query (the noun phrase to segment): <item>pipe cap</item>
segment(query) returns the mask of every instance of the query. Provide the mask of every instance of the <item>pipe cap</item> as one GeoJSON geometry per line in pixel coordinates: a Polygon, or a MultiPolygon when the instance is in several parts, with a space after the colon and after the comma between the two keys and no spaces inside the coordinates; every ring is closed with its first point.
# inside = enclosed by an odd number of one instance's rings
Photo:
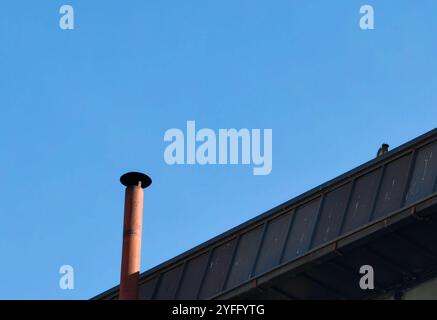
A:
{"type": "Polygon", "coordinates": [[[132,186],[138,186],[141,182],[141,185],[140,185],[143,189],[146,188],[151,185],[152,181],[150,177],[145,174],[138,172],[129,172],[125,174],[124,174],[120,177],[120,181],[123,185],[127,187],[132,186]]]}

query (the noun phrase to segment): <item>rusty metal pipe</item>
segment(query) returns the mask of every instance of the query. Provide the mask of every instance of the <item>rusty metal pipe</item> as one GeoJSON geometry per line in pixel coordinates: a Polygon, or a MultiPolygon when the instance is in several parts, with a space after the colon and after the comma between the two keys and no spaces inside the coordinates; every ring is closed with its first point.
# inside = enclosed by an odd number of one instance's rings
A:
{"type": "Polygon", "coordinates": [[[141,246],[142,225],[143,203],[143,189],[149,186],[152,181],[147,175],[137,172],[129,172],[120,177],[120,182],[126,187],[125,194],[123,237],[122,257],[119,300],[138,300],[138,285],[140,270],[141,246]]]}

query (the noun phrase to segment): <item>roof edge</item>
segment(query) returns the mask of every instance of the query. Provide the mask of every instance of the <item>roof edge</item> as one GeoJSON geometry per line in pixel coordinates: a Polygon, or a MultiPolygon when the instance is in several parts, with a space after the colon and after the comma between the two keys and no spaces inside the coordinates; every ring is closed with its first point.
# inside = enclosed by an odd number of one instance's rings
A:
{"type": "MultiPolygon", "coordinates": [[[[160,269],[170,267],[193,254],[221,241],[242,229],[247,228],[258,223],[262,220],[275,213],[280,213],[287,209],[304,201],[319,192],[330,188],[353,176],[370,169],[375,165],[386,161],[391,158],[398,156],[412,148],[430,143],[437,139],[437,128],[435,128],[393,149],[379,157],[374,158],[356,167],[301,194],[238,225],[200,244],[182,253],[147,270],[140,274],[140,283],[148,277],[160,269]]],[[[91,298],[92,300],[97,299],[103,299],[107,296],[116,295],[118,291],[119,286],[117,285],[91,298]]]]}

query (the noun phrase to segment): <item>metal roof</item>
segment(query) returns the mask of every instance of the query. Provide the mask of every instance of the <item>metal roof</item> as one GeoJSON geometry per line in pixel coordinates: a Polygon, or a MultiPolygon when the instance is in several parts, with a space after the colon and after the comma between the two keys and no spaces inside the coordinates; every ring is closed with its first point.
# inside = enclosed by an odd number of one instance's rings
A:
{"type": "MultiPolygon", "coordinates": [[[[215,298],[260,297],[316,298],[329,291],[329,298],[351,297],[347,294],[334,294],[339,288],[326,289],[326,283],[336,271],[326,269],[341,269],[343,275],[349,273],[349,282],[356,277],[354,266],[359,262],[373,261],[378,266],[390,264],[386,256],[396,251],[393,246],[382,253],[369,245],[376,234],[382,237],[389,225],[395,228],[407,225],[415,229],[415,224],[405,223],[417,212],[433,213],[437,211],[424,209],[435,207],[437,187],[437,128],[403,145],[246,222],[176,257],[141,274],[140,281],[140,299],[211,299],[215,298]],[[340,256],[356,255],[357,244],[365,240],[366,247],[355,262],[331,261],[320,269],[318,276],[310,275],[314,267],[329,258],[340,259],[338,253],[343,250],[340,256]],[[289,287],[300,288],[301,292],[285,292],[289,287]],[[307,266],[304,272],[294,277],[303,265],[307,266]],[[263,285],[268,289],[261,295],[263,285]]],[[[401,274],[403,280],[417,277],[418,272],[434,270],[434,264],[421,268],[405,267],[401,274]]],[[[117,299],[118,287],[114,287],[93,299],[117,299]]],[[[427,252],[430,257],[435,249],[417,245],[411,254],[427,252]]],[[[381,284],[382,292],[396,284],[381,284]]],[[[392,238],[377,244],[385,248],[392,238]]],[[[424,240],[410,238],[409,244],[424,240]]],[[[429,234],[426,230],[420,230],[420,234],[429,234]]],[[[396,256],[392,265],[398,265],[396,256]]],[[[342,282],[337,282],[337,286],[341,286],[342,282]]]]}

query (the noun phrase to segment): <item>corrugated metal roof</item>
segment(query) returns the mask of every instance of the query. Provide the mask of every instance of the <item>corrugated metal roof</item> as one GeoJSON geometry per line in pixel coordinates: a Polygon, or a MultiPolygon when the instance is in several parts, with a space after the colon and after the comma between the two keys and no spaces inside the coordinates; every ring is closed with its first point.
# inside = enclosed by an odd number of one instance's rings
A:
{"type": "MultiPolygon", "coordinates": [[[[310,252],[314,251],[371,223],[389,216],[408,206],[426,198],[437,191],[437,128],[401,146],[301,195],[166,262],[142,274],[140,282],[140,299],[209,299],[231,293],[236,288],[285,265],[291,264],[310,252]]],[[[98,296],[94,299],[112,299],[117,297],[118,286],[98,296]]]]}

